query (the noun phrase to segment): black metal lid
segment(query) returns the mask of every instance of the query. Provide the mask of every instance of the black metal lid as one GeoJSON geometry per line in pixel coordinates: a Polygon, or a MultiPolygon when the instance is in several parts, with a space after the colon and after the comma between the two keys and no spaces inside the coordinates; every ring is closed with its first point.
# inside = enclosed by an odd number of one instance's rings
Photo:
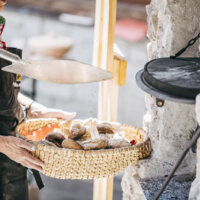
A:
{"type": "Polygon", "coordinates": [[[170,95],[174,95],[178,97],[188,98],[191,99],[195,99],[196,95],[200,93],[200,58],[160,58],[151,61],[146,64],[144,70],[143,77],[145,81],[156,89],[162,92],[164,92],[170,95]]]}

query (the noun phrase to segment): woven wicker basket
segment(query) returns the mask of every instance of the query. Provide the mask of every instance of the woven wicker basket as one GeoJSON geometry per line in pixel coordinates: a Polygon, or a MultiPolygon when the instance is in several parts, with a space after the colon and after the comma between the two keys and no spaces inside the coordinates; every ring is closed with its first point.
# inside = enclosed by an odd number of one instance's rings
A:
{"type": "MultiPolygon", "coordinates": [[[[141,129],[131,126],[121,125],[121,127],[125,133],[125,137],[130,140],[135,139],[138,144],[130,147],[114,149],[88,150],[76,150],[60,148],[57,147],[40,144],[36,142],[36,150],[33,154],[44,162],[45,164],[43,171],[44,174],[51,177],[61,179],[97,179],[105,177],[114,176],[125,169],[131,164],[137,163],[138,160],[146,157],[150,155],[151,149],[150,141],[145,131],[141,129]]],[[[19,135],[20,127],[24,126],[23,122],[17,129],[19,135]]],[[[36,120],[35,123],[39,123],[36,120]]],[[[25,124],[28,125],[28,123],[25,124]]]]}

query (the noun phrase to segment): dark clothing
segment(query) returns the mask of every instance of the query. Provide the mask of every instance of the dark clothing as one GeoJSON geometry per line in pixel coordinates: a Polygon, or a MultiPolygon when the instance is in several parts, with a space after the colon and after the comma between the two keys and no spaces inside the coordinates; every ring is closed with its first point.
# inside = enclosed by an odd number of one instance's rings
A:
{"type": "MultiPolygon", "coordinates": [[[[17,100],[19,91],[20,76],[0,70],[0,134],[6,136],[13,135],[15,129],[18,123],[22,122],[24,118],[23,110],[22,110],[21,106],[17,100]]],[[[28,187],[26,175],[26,168],[9,159],[6,155],[0,154],[0,200],[28,200],[28,187]]],[[[7,50],[20,56],[21,58],[22,51],[18,49],[12,48],[7,48],[7,50]]],[[[0,69],[5,66],[12,64],[6,60],[0,59],[0,69]]]]}
{"type": "MultiPolygon", "coordinates": [[[[24,118],[23,111],[17,99],[20,87],[19,86],[19,81],[17,81],[17,75],[0,70],[0,132],[1,130],[0,135],[2,132],[6,134],[13,131],[18,123],[20,123],[24,118]]],[[[20,56],[22,54],[21,50],[12,48],[8,48],[7,50],[20,56]]],[[[11,64],[10,62],[3,59],[0,59],[0,68],[11,64]]]]}
{"type": "Polygon", "coordinates": [[[26,174],[26,169],[20,165],[6,157],[5,155],[1,154],[0,155],[0,200],[28,200],[28,186],[26,174]]]}

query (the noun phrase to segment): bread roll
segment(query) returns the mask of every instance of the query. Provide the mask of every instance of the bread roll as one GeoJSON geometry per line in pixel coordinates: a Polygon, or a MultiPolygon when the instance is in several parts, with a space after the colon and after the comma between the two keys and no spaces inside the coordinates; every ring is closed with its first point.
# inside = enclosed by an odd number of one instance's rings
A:
{"type": "Polygon", "coordinates": [[[102,123],[97,125],[97,129],[100,135],[101,134],[114,134],[114,130],[111,124],[107,123],[102,123]]]}
{"type": "Polygon", "coordinates": [[[71,139],[66,139],[62,142],[62,146],[63,148],[72,149],[83,150],[83,147],[77,142],[71,139]]]}
{"type": "Polygon", "coordinates": [[[86,150],[91,150],[104,149],[108,147],[108,142],[107,140],[99,139],[95,139],[91,140],[88,140],[84,141],[81,143],[85,151],[86,150]]]}
{"type": "Polygon", "coordinates": [[[55,132],[51,132],[45,137],[45,141],[46,140],[55,144],[56,146],[61,147],[61,144],[62,142],[65,138],[65,136],[60,133],[55,132]]]}
{"type": "Polygon", "coordinates": [[[117,139],[113,138],[109,140],[108,143],[109,148],[114,148],[115,150],[115,148],[130,147],[131,145],[129,141],[125,139],[117,139]]]}

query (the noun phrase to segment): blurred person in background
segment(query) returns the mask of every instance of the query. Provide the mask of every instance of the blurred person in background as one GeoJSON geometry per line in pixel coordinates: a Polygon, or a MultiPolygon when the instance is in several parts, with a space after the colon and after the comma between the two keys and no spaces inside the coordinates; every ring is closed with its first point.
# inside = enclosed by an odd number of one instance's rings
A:
{"type": "MultiPolygon", "coordinates": [[[[43,169],[44,163],[38,159],[32,156],[31,151],[34,151],[35,147],[34,145],[16,137],[15,136],[15,130],[16,126],[24,120],[26,115],[27,118],[58,118],[71,119],[75,117],[76,113],[70,113],[55,109],[50,109],[40,104],[35,102],[19,93],[21,76],[0,70],[0,200],[28,200],[28,185],[27,181],[26,172],[27,168],[34,169],[40,171],[43,169]]],[[[0,48],[6,49],[6,50],[21,56],[21,50],[13,48],[6,48],[6,44],[0,39],[0,48]]],[[[5,66],[9,65],[10,63],[4,59],[0,59],[0,69],[5,66]]],[[[1,16],[0,24],[1,34],[3,31],[5,24],[5,19],[1,16]]],[[[6,0],[0,0],[0,11],[2,10],[7,2],[6,0]]]]}

